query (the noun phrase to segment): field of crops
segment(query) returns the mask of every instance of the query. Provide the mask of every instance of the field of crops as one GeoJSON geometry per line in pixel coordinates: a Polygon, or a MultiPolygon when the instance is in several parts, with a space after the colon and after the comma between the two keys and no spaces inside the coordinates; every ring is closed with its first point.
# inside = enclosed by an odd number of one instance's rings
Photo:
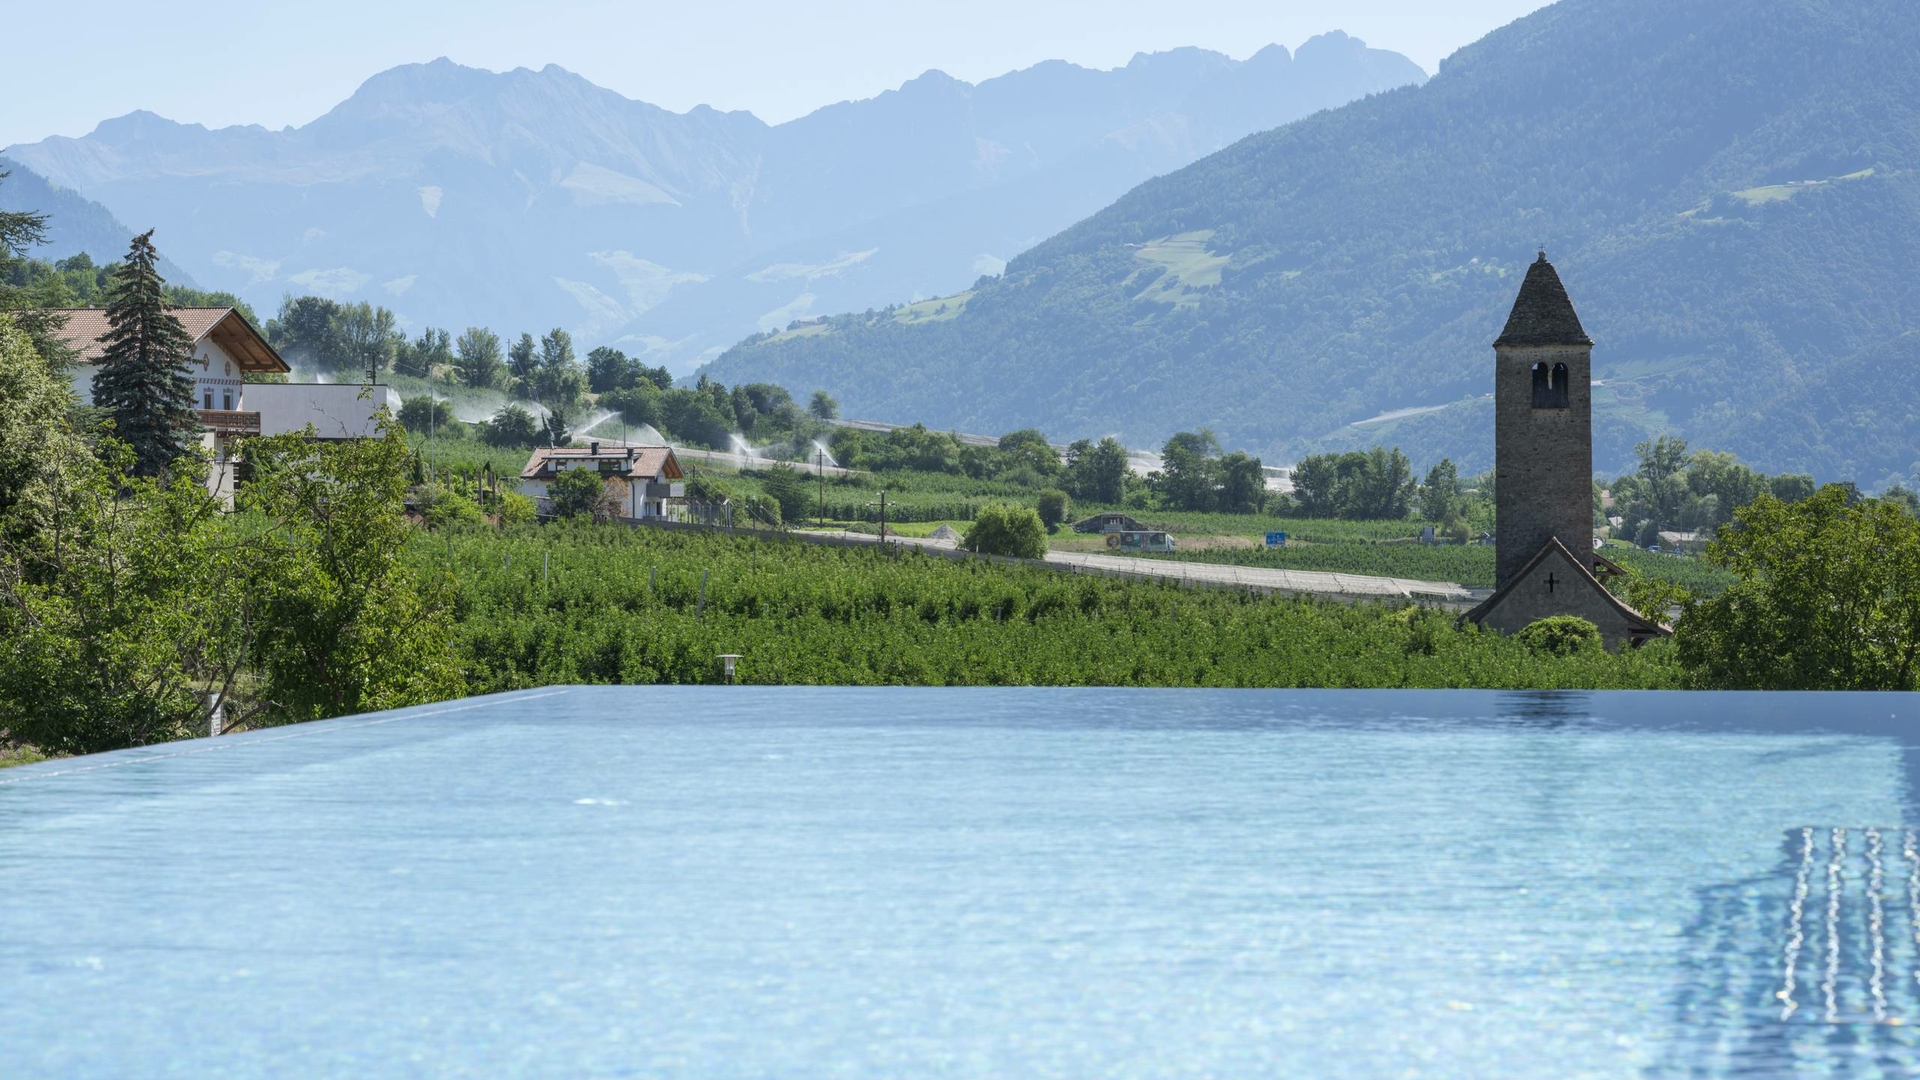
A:
{"type": "Polygon", "coordinates": [[[1535,656],[1511,639],[1457,628],[1451,613],[1412,608],[1253,598],[1235,592],[1198,590],[905,553],[611,526],[554,525],[420,536],[409,556],[424,572],[449,574],[457,596],[458,646],[471,693],[556,683],[716,682],[718,654],[741,653],[740,679],[756,683],[956,685],[1655,687],[1675,684],[1680,674],[1664,644],[1623,655],[1535,656]]]}

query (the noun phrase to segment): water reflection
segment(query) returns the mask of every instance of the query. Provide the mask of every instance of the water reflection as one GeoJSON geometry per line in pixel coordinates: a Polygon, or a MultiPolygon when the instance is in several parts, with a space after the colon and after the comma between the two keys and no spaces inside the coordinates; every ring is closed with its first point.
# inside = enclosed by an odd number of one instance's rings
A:
{"type": "Polygon", "coordinates": [[[1563,728],[1575,722],[1584,722],[1594,719],[1596,714],[1594,695],[1588,692],[1574,691],[1518,691],[1501,693],[1497,698],[1498,717],[1503,720],[1517,721],[1520,726],[1551,730],[1563,728]]]}
{"type": "Polygon", "coordinates": [[[1680,977],[1671,1005],[1672,1030],[1678,1034],[1656,1076],[1761,1078],[1806,1076],[1903,1077],[1920,1073],[1920,841],[1912,830],[1805,826],[1788,831],[1773,871],[1695,891],[1697,912],[1682,932],[1680,977]],[[1889,882],[1904,883],[1906,893],[1889,889],[1889,882]]]}

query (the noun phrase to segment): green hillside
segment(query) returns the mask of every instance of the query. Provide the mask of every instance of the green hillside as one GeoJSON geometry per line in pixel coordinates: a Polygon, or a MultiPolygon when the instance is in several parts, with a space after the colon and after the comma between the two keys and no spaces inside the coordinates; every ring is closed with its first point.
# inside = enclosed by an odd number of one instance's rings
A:
{"type": "Polygon", "coordinates": [[[1854,478],[1870,486],[1910,474],[1919,455],[1897,440],[1920,398],[1912,379],[1880,378],[1871,409],[1853,408],[1836,370],[1872,360],[1920,323],[1920,25],[1905,0],[1563,0],[1458,52],[1425,87],[1391,91],[1254,137],[1134,190],[1112,206],[1015,259],[1001,278],[981,282],[951,319],[897,318],[891,311],[841,316],[804,335],[748,339],[710,365],[714,378],[828,387],[851,415],[920,418],[935,426],[990,432],[1037,425],[1057,439],[1113,433],[1140,445],[1201,424],[1268,458],[1385,439],[1426,460],[1446,453],[1474,468],[1491,463],[1491,342],[1535,249],[1548,248],[1596,342],[1597,466],[1624,466],[1632,443],[1657,429],[1737,452],[1764,469],[1854,478]]]}

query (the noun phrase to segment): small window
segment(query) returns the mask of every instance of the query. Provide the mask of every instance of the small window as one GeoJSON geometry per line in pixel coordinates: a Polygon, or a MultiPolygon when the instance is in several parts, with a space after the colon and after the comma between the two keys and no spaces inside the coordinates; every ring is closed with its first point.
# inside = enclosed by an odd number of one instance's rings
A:
{"type": "Polygon", "coordinates": [[[1568,373],[1565,363],[1554,364],[1550,369],[1546,363],[1539,363],[1532,367],[1532,407],[1538,409],[1548,408],[1564,409],[1569,407],[1567,383],[1568,373]]]}
{"type": "Polygon", "coordinates": [[[231,390],[223,391],[223,409],[229,411],[233,410],[233,395],[231,390]]]}
{"type": "Polygon", "coordinates": [[[203,394],[203,409],[211,411],[213,408],[213,392],[211,388],[205,388],[203,394]]]}

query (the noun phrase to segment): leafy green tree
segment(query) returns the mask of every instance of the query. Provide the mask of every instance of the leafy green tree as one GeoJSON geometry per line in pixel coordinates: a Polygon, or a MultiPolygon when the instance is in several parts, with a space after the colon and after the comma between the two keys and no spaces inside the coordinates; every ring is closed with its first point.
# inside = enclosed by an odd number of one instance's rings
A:
{"type": "Polygon", "coordinates": [[[427,326],[414,342],[401,344],[396,350],[394,364],[397,373],[418,378],[430,378],[435,367],[453,367],[455,358],[450,335],[447,330],[427,326]]]}
{"type": "Polygon", "coordinates": [[[0,552],[48,530],[62,502],[66,500],[74,463],[88,460],[89,453],[82,439],[73,431],[68,418],[74,399],[65,380],[56,375],[35,351],[29,335],[0,318],[0,552]]]}
{"type": "Polygon", "coordinates": [[[416,395],[405,400],[397,418],[409,432],[422,433],[444,429],[454,418],[450,402],[427,396],[416,395]]]}
{"type": "Polygon", "coordinates": [[[1217,475],[1214,459],[1221,449],[1212,431],[1204,428],[1197,432],[1180,432],[1171,437],[1162,447],[1162,466],[1154,488],[1168,508],[1192,511],[1205,511],[1213,508],[1217,475]]]}
{"type": "Polygon", "coordinates": [[[268,321],[265,329],[270,342],[292,361],[310,363],[329,370],[335,370],[344,365],[341,345],[338,339],[339,305],[329,299],[313,296],[294,297],[286,294],[276,316],[268,321]]]}
{"type": "Polygon", "coordinates": [[[539,366],[547,370],[577,367],[573,349],[571,335],[565,330],[557,327],[541,337],[539,344],[539,366]]]}
{"type": "Polygon", "coordinates": [[[533,447],[539,440],[543,430],[539,421],[526,409],[517,405],[509,404],[502,407],[486,424],[482,433],[483,440],[490,445],[505,447],[533,447]]]}
{"type": "Polygon", "coordinates": [[[1049,489],[1041,492],[1038,497],[1036,510],[1049,535],[1057,532],[1060,526],[1071,516],[1072,508],[1071,498],[1066,492],[1054,489],[1049,489]]]}
{"type": "Polygon", "coordinates": [[[542,434],[550,447],[562,447],[570,444],[572,437],[569,411],[563,406],[551,406],[542,420],[542,434]]]}
{"type": "Polygon", "coordinates": [[[697,389],[682,387],[664,392],[660,397],[660,416],[664,427],[680,440],[714,449],[723,449],[729,446],[733,425],[730,399],[727,408],[721,408],[710,394],[697,389]]]}
{"type": "MultiPolygon", "coordinates": [[[[15,738],[50,752],[85,753],[145,745],[207,730],[214,690],[231,699],[263,620],[255,575],[280,571],[280,539],[229,520],[199,481],[205,466],[191,457],[176,464],[175,483],[131,474],[136,458],[123,442],[108,439],[99,462],[81,458],[65,461],[67,493],[43,531],[0,555],[0,649],[0,725],[15,738]]],[[[230,715],[238,723],[259,710],[235,703],[230,715]]]]}
{"type": "Polygon", "coordinates": [[[628,424],[660,427],[665,423],[662,417],[661,392],[649,382],[642,381],[631,387],[613,390],[600,395],[598,403],[601,407],[618,413],[628,424]]]}
{"type": "Polygon", "coordinates": [[[154,477],[186,454],[199,429],[193,398],[193,385],[185,370],[191,357],[192,341],[164,302],[163,282],[155,267],[158,257],[149,232],[133,239],[126,262],[117,273],[106,311],[110,327],[103,339],[103,355],[92,381],[93,403],[115,422],[115,436],[129,444],[135,456],[134,474],[154,477]]]}
{"type": "Polygon", "coordinates": [[[454,365],[462,383],[471,388],[492,388],[499,382],[502,368],[500,340],[497,335],[484,327],[468,327],[459,337],[456,344],[454,365]]]}
{"type": "Polygon", "coordinates": [[[1029,468],[1040,477],[1049,478],[1059,474],[1062,468],[1061,458],[1038,429],[1028,428],[1001,435],[996,447],[1012,466],[1029,468]]]}
{"type": "Polygon", "coordinates": [[[1827,485],[1805,500],[1789,504],[1767,493],[1735,513],[1733,523],[1708,547],[1707,560],[1739,574],[1739,582],[1717,597],[1689,604],[1675,631],[1680,660],[1700,684],[1722,688],[1826,690],[1914,690],[1920,647],[1920,524],[1891,502],[1872,500],[1853,503],[1843,485],[1827,485]]]}
{"type": "Polygon", "coordinates": [[[760,476],[761,486],[765,493],[777,503],[783,521],[791,522],[805,519],[813,501],[812,490],[806,476],[793,466],[782,463],[770,467],[760,476]]]}
{"type": "Polygon", "coordinates": [[[363,302],[340,305],[337,314],[337,339],[341,348],[340,369],[358,374],[366,384],[377,383],[380,374],[392,365],[396,345],[395,316],[390,310],[363,302]]]}
{"type": "Polygon", "coordinates": [[[1215,500],[1218,509],[1228,513],[1257,514],[1264,508],[1266,500],[1265,477],[1261,460],[1238,451],[1221,456],[1215,467],[1220,481],[1215,500]]]}
{"type": "MultiPolygon", "coordinates": [[[[0,312],[10,313],[8,319],[27,336],[35,352],[58,367],[65,367],[72,358],[71,350],[57,337],[66,320],[47,309],[62,306],[73,306],[60,297],[34,296],[13,280],[30,250],[46,241],[46,215],[25,211],[0,211],[0,312]]],[[[9,173],[0,170],[0,181],[4,181],[9,173]]]]}
{"type": "Polygon", "coordinates": [[[1115,438],[1105,437],[1096,444],[1088,440],[1079,440],[1069,447],[1065,472],[1065,487],[1070,494],[1083,501],[1101,505],[1118,506],[1125,497],[1129,466],[1126,449],[1115,438]]]}
{"type": "Polygon", "coordinates": [[[1426,520],[1441,523],[1452,521],[1460,509],[1459,480],[1456,465],[1449,459],[1444,458],[1431,468],[1418,493],[1422,515],[1426,520]]]}
{"type": "Polygon", "coordinates": [[[1397,520],[1408,515],[1415,490],[1410,461],[1399,449],[1374,448],[1370,451],[1310,456],[1299,461],[1293,474],[1294,496],[1306,516],[1397,520]]]}
{"type": "Polygon", "coordinates": [[[530,334],[524,333],[507,349],[507,372],[516,392],[531,396],[538,392],[534,384],[534,377],[539,367],[539,356],[536,343],[530,334]]]}
{"type": "Polygon", "coordinates": [[[589,468],[571,468],[562,470],[547,486],[547,493],[557,516],[570,518],[602,516],[602,506],[607,498],[606,484],[597,470],[589,468]]]}
{"type": "Polygon", "coordinates": [[[321,442],[298,433],[257,439],[247,444],[252,478],[242,488],[242,507],[265,520],[287,541],[286,565],[247,586],[261,601],[253,656],[262,696],[278,720],[298,721],[409,705],[458,695],[463,681],[451,649],[451,598],[444,585],[412,573],[401,556],[413,529],[404,513],[410,453],[399,425],[387,423],[378,438],[321,442]]]}
{"type": "Polygon", "coordinates": [[[976,553],[1035,559],[1044,557],[1047,550],[1046,529],[1036,511],[1032,508],[1010,504],[994,504],[983,508],[964,534],[961,546],[976,553]]]}
{"type": "Polygon", "coordinates": [[[540,339],[537,364],[531,379],[535,399],[549,408],[561,407],[570,410],[578,406],[587,390],[587,377],[575,361],[570,334],[562,328],[555,328],[540,339]]]}
{"type": "Polygon", "coordinates": [[[1796,502],[1811,497],[1815,492],[1816,486],[1811,476],[1803,474],[1782,474],[1771,477],[1769,481],[1769,491],[1776,498],[1785,502],[1796,502]]]}
{"type": "Polygon", "coordinates": [[[630,387],[632,378],[631,363],[626,355],[618,349],[602,346],[591,350],[587,355],[586,368],[589,389],[597,395],[630,387]]]}
{"type": "Polygon", "coordinates": [[[1911,517],[1920,517],[1920,493],[1917,493],[1903,485],[1896,484],[1889,487],[1881,496],[1882,500],[1899,507],[1911,517]]]}
{"type": "Polygon", "coordinates": [[[1398,520],[1408,516],[1415,487],[1410,459],[1396,447],[1390,451],[1376,445],[1368,454],[1365,467],[1361,472],[1349,516],[1364,519],[1398,520]]]}
{"type": "Polygon", "coordinates": [[[818,420],[827,421],[834,420],[839,417],[839,404],[825,389],[816,389],[811,396],[808,407],[808,413],[818,420]]]}

